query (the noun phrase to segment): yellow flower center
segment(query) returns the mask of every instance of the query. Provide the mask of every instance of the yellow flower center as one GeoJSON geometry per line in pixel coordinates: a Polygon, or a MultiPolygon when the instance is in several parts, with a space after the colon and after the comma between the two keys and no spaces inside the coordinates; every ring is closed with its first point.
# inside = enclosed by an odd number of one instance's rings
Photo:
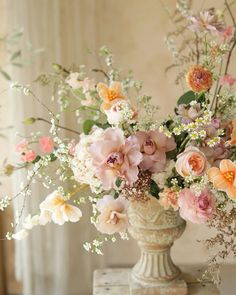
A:
{"type": "Polygon", "coordinates": [[[233,183],[235,177],[235,173],[233,171],[230,171],[223,173],[224,178],[228,181],[228,182],[233,183]]]}
{"type": "Polygon", "coordinates": [[[119,98],[119,94],[115,91],[113,90],[109,90],[108,97],[109,101],[112,101],[118,98],[119,98]]]}

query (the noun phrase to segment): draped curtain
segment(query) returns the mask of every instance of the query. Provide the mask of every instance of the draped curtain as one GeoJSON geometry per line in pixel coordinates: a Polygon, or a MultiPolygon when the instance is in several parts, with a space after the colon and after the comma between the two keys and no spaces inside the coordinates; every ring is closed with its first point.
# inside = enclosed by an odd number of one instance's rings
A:
{"type": "MultiPolygon", "coordinates": [[[[129,0],[98,0],[0,0],[5,2],[8,30],[18,27],[24,27],[24,41],[30,40],[35,48],[43,47],[46,52],[34,58],[34,63],[24,69],[13,69],[12,74],[14,80],[27,84],[32,82],[39,74],[50,70],[53,61],[68,66],[75,64],[81,64],[99,66],[99,62],[96,56],[87,54],[88,48],[95,52],[100,46],[105,44],[112,48],[116,55],[115,59],[119,67],[127,69],[133,68],[137,80],[143,80],[148,94],[153,95],[157,104],[161,106],[160,118],[170,112],[176,101],[176,95],[182,91],[174,83],[173,75],[164,76],[164,70],[171,62],[171,57],[167,50],[163,40],[166,33],[172,28],[171,23],[162,6],[162,1],[150,0],[143,1],[129,0]]],[[[45,227],[37,228],[30,233],[30,237],[16,244],[16,270],[17,278],[23,282],[23,295],[84,295],[91,294],[93,270],[99,267],[131,266],[138,257],[138,250],[133,241],[120,241],[115,244],[105,246],[103,257],[89,254],[84,250],[82,245],[84,241],[90,241],[97,236],[89,220],[90,206],[86,205],[83,209],[83,219],[77,224],[68,224],[62,227],[51,225],[45,227]]],[[[47,119],[48,113],[29,97],[23,97],[18,93],[9,98],[9,113],[16,128],[23,135],[35,128],[46,134],[48,126],[38,124],[30,127],[23,127],[20,123],[24,117],[39,116],[47,119]]],[[[194,241],[196,236],[200,239],[208,232],[204,227],[189,225],[181,241],[177,241],[173,254],[175,260],[179,263],[199,263],[205,261],[205,249],[194,241]]],[[[35,213],[38,205],[49,192],[36,183],[33,187],[33,194],[26,204],[26,213],[30,212],[35,213]]],[[[40,98],[51,107],[55,107],[51,101],[50,91],[34,86],[34,90],[40,98]]],[[[19,190],[20,182],[25,179],[25,174],[21,172],[14,177],[13,188],[15,192],[19,190]]],[[[71,120],[70,116],[64,116],[63,123],[76,129],[76,123],[71,120]]],[[[164,2],[173,9],[175,1],[169,0],[164,2]]],[[[19,210],[22,200],[15,204],[15,208],[19,210]]],[[[12,137],[12,144],[16,141],[16,137],[12,137]]]]}

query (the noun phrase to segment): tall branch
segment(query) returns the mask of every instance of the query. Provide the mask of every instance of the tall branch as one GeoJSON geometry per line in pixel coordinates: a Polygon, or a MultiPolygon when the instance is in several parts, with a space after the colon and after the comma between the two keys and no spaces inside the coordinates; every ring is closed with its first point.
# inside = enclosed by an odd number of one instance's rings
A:
{"type": "MultiPolygon", "coordinates": [[[[73,129],[66,127],[63,126],[58,124],[55,124],[55,126],[61,129],[63,129],[76,134],[79,135],[81,134],[77,131],[73,129]]],[[[42,118],[38,117],[40,118],[34,118],[38,121],[41,121],[51,125],[51,122],[46,119],[42,118]]]]}

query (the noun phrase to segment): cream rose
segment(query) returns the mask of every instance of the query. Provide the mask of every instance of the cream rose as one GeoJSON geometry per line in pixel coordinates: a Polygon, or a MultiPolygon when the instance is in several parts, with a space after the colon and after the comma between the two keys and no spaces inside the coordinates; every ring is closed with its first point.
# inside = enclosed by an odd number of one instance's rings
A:
{"type": "Polygon", "coordinates": [[[97,202],[97,208],[100,213],[101,213],[98,217],[96,226],[98,230],[102,233],[109,234],[113,234],[117,232],[122,232],[126,230],[129,224],[127,214],[128,202],[124,197],[120,197],[116,199],[114,199],[114,197],[110,195],[105,195],[102,199],[97,202]]]}
{"type": "Polygon", "coordinates": [[[186,148],[184,152],[179,155],[176,162],[176,166],[175,166],[177,171],[182,177],[186,177],[191,175],[195,176],[199,176],[203,175],[206,170],[208,165],[206,157],[198,148],[191,146],[190,146],[186,148]]]}

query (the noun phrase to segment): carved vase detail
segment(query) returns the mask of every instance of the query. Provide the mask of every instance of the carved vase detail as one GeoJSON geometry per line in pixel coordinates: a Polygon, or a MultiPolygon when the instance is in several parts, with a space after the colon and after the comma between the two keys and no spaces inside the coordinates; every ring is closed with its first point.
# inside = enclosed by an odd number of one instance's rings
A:
{"type": "MultiPolygon", "coordinates": [[[[180,216],[178,211],[168,210],[164,210],[157,199],[150,196],[150,200],[144,203],[135,201],[131,202],[128,213],[130,224],[129,232],[134,239],[138,241],[138,244],[141,250],[141,256],[139,260],[133,268],[131,274],[131,279],[143,287],[153,287],[170,285],[170,283],[178,280],[181,273],[178,267],[173,262],[170,255],[170,250],[175,240],[179,238],[184,231],[186,224],[184,220],[180,216]]],[[[186,290],[186,285],[184,281],[183,283],[186,290]]],[[[182,294],[187,294],[183,292],[182,294]]]]}

